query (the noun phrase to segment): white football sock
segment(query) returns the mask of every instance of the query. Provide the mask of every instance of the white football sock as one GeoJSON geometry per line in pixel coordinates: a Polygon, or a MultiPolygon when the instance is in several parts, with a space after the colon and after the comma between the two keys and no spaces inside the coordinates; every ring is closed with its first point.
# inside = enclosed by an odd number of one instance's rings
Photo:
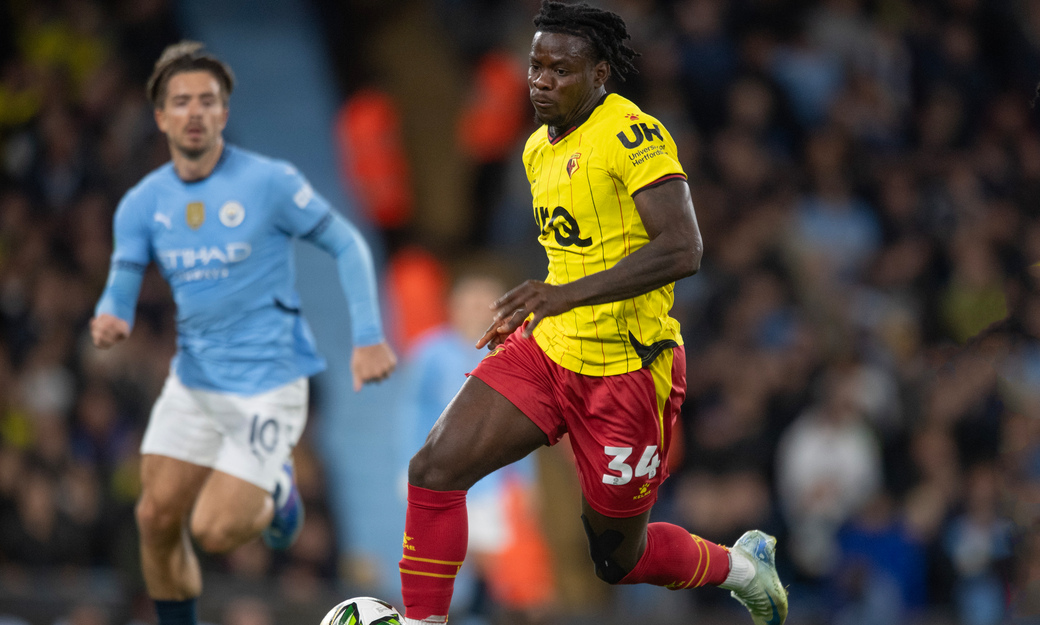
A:
{"type": "Polygon", "coordinates": [[[422,620],[412,619],[402,616],[402,625],[444,625],[447,621],[447,616],[432,616],[422,620]]]}
{"type": "Polygon", "coordinates": [[[740,553],[733,550],[729,551],[730,566],[730,570],[726,579],[719,587],[729,590],[741,590],[745,589],[755,576],[755,566],[747,557],[740,553]]]}

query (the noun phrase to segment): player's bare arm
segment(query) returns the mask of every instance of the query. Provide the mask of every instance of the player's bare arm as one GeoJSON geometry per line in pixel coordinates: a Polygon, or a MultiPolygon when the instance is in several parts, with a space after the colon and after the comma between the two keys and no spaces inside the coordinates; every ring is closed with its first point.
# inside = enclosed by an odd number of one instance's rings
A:
{"type": "Polygon", "coordinates": [[[521,325],[528,315],[533,315],[525,330],[528,337],[543,318],[560,314],[576,307],[618,301],[643,294],[693,274],[699,269],[703,246],[687,181],[675,180],[637,193],[633,198],[650,240],[647,244],[621,260],[611,268],[563,285],[550,285],[540,281],[528,280],[510,291],[492,305],[496,318],[476,346],[495,346],[521,325]]]}
{"type": "Polygon", "coordinates": [[[355,391],[360,391],[364,384],[369,383],[379,382],[387,378],[396,369],[397,359],[395,353],[387,343],[383,342],[373,345],[356,347],[353,351],[351,366],[355,391]]]}
{"type": "Polygon", "coordinates": [[[90,325],[91,335],[95,347],[102,349],[107,349],[124,340],[129,337],[130,329],[128,322],[112,315],[103,313],[91,319],[90,325]]]}

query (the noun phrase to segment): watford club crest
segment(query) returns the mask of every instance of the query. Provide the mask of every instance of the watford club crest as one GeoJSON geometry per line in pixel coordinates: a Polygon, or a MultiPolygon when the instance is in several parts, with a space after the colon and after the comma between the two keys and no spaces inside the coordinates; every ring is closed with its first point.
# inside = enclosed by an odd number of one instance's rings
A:
{"type": "Polygon", "coordinates": [[[186,221],[190,228],[194,230],[199,230],[205,219],[205,213],[204,204],[201,202],[190,202],[186,208],[186,221]]]}
{"type": "Polygon", "coordinates": [[[566,166],[566,170],[569,178],[573,176],[573,173],[577,171],[580,168],[579,164],[579,160],[581,155],[579,152],[575,152],[570,158],[566,166]]]}

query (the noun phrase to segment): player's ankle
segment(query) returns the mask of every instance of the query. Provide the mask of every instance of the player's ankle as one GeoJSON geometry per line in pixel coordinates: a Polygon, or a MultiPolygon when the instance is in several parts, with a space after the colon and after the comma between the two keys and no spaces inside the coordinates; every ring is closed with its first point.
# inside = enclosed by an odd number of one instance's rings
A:
{"type": "Polygon", "coordinates": [[[190,598],[182,600],[154,600],[155,607],[159,625],[196,625],[197,621],[197,598],[190,598]]]}
{"type": "Polygon", "coordinates": [[[730,570],[726,579],[719,585],[722,589],[739,591],[745,589],[754,578],[755,574],[755,566],[748,558],[741,553],[732,550],[729,552],[730,566],[730,570]]]}
{"type": "Polygon", "coordinates": [[[402,616],[402,625],[443,625],[447,623],[447,616],[430,616],[423,619],[412,619],[402,616]]]}

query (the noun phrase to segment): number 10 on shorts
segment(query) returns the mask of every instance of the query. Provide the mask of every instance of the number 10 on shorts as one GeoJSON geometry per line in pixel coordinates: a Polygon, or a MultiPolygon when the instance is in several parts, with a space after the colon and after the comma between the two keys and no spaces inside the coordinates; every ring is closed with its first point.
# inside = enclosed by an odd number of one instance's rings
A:
{"type": "Polygon", "coordinates": [[[270,454],[274,451],[277,445],[279,437],[279,423],[273,418],[263,419],[257,414],[252,417],[250,432],[250,446],[253,454],[260,460],[262,451],[264,455],[270,454]]]}
{"type": "Polygon", "coordinates": [[[633,447],[618,447],[604,446],[605,455],[612,457],[608,468],[621,474],[620,475],[604,474],[602,480],[604,484],[619,486],[629,483],[633,477],[655,478],[660,461],[656,444],[646,447],[634,469],[626,462],[633,452],[633,447]]]}

